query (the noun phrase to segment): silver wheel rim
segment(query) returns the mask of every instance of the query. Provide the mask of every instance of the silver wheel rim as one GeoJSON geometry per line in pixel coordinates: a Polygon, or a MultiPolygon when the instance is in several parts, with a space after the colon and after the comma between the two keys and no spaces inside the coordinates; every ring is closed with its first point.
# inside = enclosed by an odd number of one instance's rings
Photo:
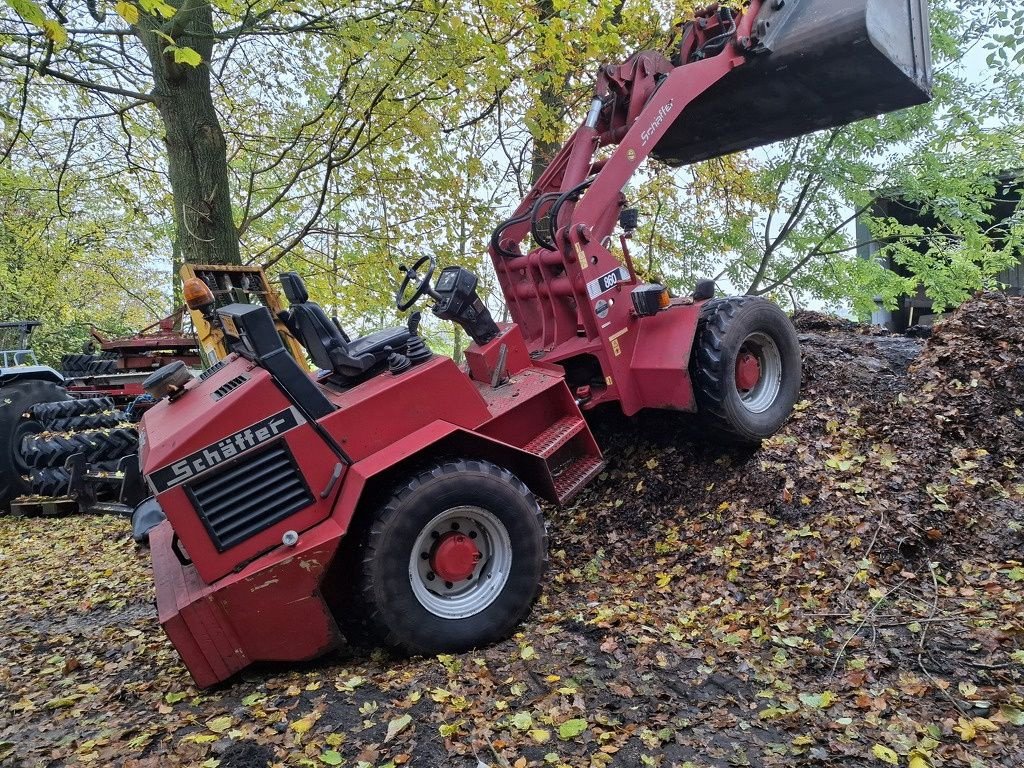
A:
{"type": "Polygon", "coordinates": [[[461,506],[445,510],[430,521],[420,532],[410,555],[409,566],[409,578],[413,593],[421,605],[433,615],[447,619],[463,619],[479,613],[491,605],[501,593],[508,579],[512,562],[512,546],[507,530],[494,514],[483,508],[472,506],[461,506]],[[440,540],[453,532],[459,532],[470,538],[479,552],[480,556],[470,577],[456,582],[447,582],[433,571],[432,556],[440,540]]]}
{"type": "Polygon", "coordinates": [[[748,391],[738,391],[741,403],[751,413],[761,414],[770,409],[777,399],[782,387],[783,372],[782,357],[775,340],[765,333],[759,332],[748,336],[741,345],[739,354],[747,352],[756,357],[761,371],[760,378],[755,386],[748,391]]]}

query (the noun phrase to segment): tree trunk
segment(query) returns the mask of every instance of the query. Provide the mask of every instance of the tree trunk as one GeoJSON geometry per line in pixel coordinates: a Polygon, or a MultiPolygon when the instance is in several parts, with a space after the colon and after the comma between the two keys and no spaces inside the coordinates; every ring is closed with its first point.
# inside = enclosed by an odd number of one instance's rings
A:
{"type": "MultiPolygon", "coordinates": [[[[536,183],[562,146],[562,142],[557,138],[550,140],[546,140],[534,134],[534,140],[531,167],[531,185],[536,183]]],[[[552,82],[542,87],[537,97],[541,105],[543,114],[556,114],[560,120],[565,117],[566,110],[565,87],[556,87],[552,82]]],[[[536,0],[540,19],[544,20],[554,15],[554,0],[536,0]]]]}
{"type": "Polygon", "coordinates": [[[212,98],[209,64],[214,46],[211,8],[207,0],[175,2],[179,11],[169,24],[162,25],[146,16],[139,31],[151,61],[159,113],[164,123],[170,184],[173,198],[175,228],[174,263],[241,264],[238,236],[233,217],[228,179],[226,144],[212,98]],[[180,27],[182,31],[173,36],[177,45],[194,49],[204,59],[198,67],[175,63],[172,53],[165,53],[167,40],[153,32],[157,26],[163,31],[180,27]]]}

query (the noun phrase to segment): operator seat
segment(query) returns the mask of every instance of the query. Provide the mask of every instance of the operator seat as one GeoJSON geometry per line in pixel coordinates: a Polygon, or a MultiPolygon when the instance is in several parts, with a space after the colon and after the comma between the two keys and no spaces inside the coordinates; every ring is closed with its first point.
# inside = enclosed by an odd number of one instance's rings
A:
{"type": "Polygon", "coordinates": [[[307,290],[301,277],[295,271],[281,274],[281,285],[290,305],[289,309],[281,314],[281,319],[296,338],[306,349],[315,365],[322,369],[333,372],[349,383],[385,364],[391,351],[400,351],[412,336],[406,327],[388,328],[351,341],[334,319],[333,322],[318,304],[310,301],[307,290]]]}

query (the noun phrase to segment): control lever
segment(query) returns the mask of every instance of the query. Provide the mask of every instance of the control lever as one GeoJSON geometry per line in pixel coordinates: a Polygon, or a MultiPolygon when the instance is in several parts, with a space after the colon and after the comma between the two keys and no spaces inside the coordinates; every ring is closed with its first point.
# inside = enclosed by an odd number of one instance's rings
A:
{"type": "Polygon", "coordinates": [[[407,325],[408,330],[411,336],[418,336],[418,328],[422,319],[422,313],[419,311],[415,311],[409,317],[407,325]]]}

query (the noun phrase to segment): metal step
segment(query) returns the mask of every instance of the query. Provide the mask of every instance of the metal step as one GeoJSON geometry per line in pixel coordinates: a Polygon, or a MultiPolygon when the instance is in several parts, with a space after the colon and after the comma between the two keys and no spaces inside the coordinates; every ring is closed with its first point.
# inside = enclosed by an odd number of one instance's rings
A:
{"type": "Polygon", "coordinates": [[[555,491],[560,503],[566,503],[574,497],[595,477],[604,469],[606,462],[596,456],[581,456],[569,465],[554,478],[555,491]]]}
{"type": "Polygon", "coordinates": [[[585,428],[585,421],[581,418],[573,416],[566,416],[559,420],[532,439],[523,449],[545,459],[549,458],[585,428]]]}

